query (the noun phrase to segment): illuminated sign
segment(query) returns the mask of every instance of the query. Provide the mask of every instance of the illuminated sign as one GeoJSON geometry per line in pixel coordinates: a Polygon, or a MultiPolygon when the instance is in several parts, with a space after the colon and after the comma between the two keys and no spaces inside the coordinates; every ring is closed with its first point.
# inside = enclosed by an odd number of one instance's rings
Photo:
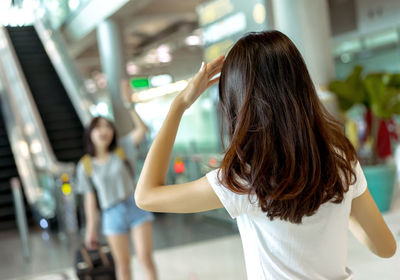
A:
{"type": "Polygon", "coordinates": [[[149,81],[147,77],[135,77],[130,79],[130,84],[133,89],[140,89],[149,88],[150,84],[149,85],[149,81]]]}
{"type": "Polygon", "coordinates": [[[247,32],[255,32],[268,29],[266,4],[266,0],[216,0],[209,1],[198,6],[197,11],[199,18],[199,22],[203,32],[204,52],[204,57],[206,61],[210,61],[222,54],[226,54],[234,43],[237,40],[247,32]]]}
{"type": "Polygon", "coordinates": [[[226,40],[219,42],[210,46],[211,47],[206,48],[204,52],[204,56],[206,61],[211,61],[215,59],[220,55],[226,53],[227,53],[230,48],[234,43],[235,42],[231,39],[226,39],[226,40]]]}
{"type": "Polygon", "coordinates": [[[212,1],[207,3],[204,5],[199,6],[198,11],[197,11],[199,15],[199,22],[201,26],[203,26],[214,22],[228,14],[229,14],[234,10],[234,6],[230,0],[215,0],[217,1],[212,1]]]}
{"type": "Polygon", "coordinates": [[[152,87],[158,87],[167,85],[172,83],[173,79],[171,75],[167,74],[159,74],[161,75],[156,75],[148,77],[134,77],[130,79],[130,83],[131,87],[135,90],[141,90],[146,89],[152,87]]]}
{"type": "Polygon", "coordinates": [[[158,87],[162,86],[167,85],[173,82],[173,79],[171,75],[167,74],[160,74],[162,75],[158,75],[152,76],[150,78],[150,83],[152,87],[158,87]]]}
{"type": "Polygon", "coordinates": [[[245,31],[246,27],[246,17],[243,12],[239,12],[226,18],[203,29],[203,39],[205,44],[209,44],[217,42],[224,38],[229,37],[235,34],[245,31]]]}

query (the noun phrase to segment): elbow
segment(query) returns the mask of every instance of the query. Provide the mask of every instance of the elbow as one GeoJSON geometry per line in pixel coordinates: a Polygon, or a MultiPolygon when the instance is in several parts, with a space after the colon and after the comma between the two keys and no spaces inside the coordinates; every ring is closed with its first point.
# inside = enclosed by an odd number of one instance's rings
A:
{"type": "Polygon", "coordinates": [[[379,250],[378,249],[376,253],[379,257],[387,259],[393,257],[395,253],[396,255],[397,246],[396,241],[392,235],[391,239],[385,247],[379,250]]]}
{"type": "Polygon", "coordinates": [[[136,190],[135,195],[135,202],[138,207],[143,210],[146,210],[145,207],[144,199],[143,199],[142,195],[140,195],[136,190]]]}
{"type": "Polygon", "coordinates": [[[136,189],[135,194],[135,202],[138,207],[143,210],[150,211],[151,211],[151,206],[149,202],[148,203],[147,195],[143,194],[144,193],[138,192],[136,189]]]}
{"type": "Polygon", "coordinates": [[[150,211],[147,206],[145,202],[142,198],[135,197],[135,201],[137,206],[141,209],[143,210],[150,211]]]}
{"type": "Polygon", "coordinates": [[[388,245],[387,248],[381,249],[383,250],[378,251],[377,255],[383,258],[390,258],[394,256],[396,252],[397,248],[397,246],[396,242],[394,238],[393,237],[390,243],[392,243],[388,245]]]}

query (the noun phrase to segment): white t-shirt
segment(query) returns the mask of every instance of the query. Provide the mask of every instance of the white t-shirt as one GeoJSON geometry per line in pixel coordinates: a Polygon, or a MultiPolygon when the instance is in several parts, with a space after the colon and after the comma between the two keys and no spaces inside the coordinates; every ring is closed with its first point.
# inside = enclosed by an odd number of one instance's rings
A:
{"type": "Polygon", "coordinates": [[[301,224],[296,224],[278,219],[271,221],[256,203],[251,203],[247,195],[240,195],[231,191],[220,184],[218,178],[218,170],[211,171],[206,176],[213,189],[232,218],[236,218],[241,237],[244,253],[248,280],[274,279],[278,280],[311,279],[315,280],[324,279],[335,280],[352,279],[352,271],[346,267],[347,259],[347,248],[348,226],[352,199],[362,194],[367,189],[367,183],[359,163],[357,163],[355,170],[357,178],[356,182],[345,195],[342,203],[336,204],[329,202],[322,204],[316,213],[309,217],[303,217],[301,224]]]}

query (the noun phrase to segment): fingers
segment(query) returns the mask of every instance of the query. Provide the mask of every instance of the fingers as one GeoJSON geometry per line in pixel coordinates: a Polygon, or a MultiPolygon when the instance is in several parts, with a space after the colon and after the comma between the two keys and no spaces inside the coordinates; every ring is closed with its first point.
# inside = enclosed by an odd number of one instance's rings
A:
{"type": "Polygon", "coordinates": [[[198,73],[195,77],[195,81],[199,81],[205,78],[209,80],[207,84],[208,85],[207,87],[211,86],[219,81],[219,77],[214,78],[214,75],[215,76],[221,72],[223,66],[224,60],[224,55],[222,55],[217,58],[209,63],[202,62],[201,66],[198,73]]]}
{"type": "Polygon", "coordinates": [[[209,72],[213,72],[216,69],[223,65],[224,59],[224,55],[222,55],[220,56],[214,60],[207,64],[207,67],[209,72]]]}
{"type": "Polygon", "coordinates": [[[215,78],[208,82],[207,88],[208,87],[209,87],[219,82],[220,78],[221,77],[216,77],[218,78],[215,78]]]}
{"type": "Polygon", "coordinates": [[[207,73],[213,72],[217,69],[221,68],[223,64],[224,60],[224,55],[222,55],[220,56],[214,60],[208,63],[206,63],[203,61],[199,70],[199,72],[203,72],[204,69],[204,72],[209,72],[207,73]]]}
{"type": "Polygon", "coordinates": [[[206,65],[206,64],[203,60],[200,67],[200,68],[198,72],[202,72],[204,69],[206,65]]]}
{"type": "Polygon", "coordinates": [[[208,64],[208,72],[207,70],[208,78],[210,79],[212,78],[216,75],[221,72],[223,66],[224,60],[224,56],[221,56],[216,59],[208,64]]]}
{"type": "Polygon", "coordinates": [[[208,78],[210,79],[214,77],[216,75],[221,72],[223,65],[222,63],[221,65],[220,65],[212,71],[208,73],[208,78]]]}

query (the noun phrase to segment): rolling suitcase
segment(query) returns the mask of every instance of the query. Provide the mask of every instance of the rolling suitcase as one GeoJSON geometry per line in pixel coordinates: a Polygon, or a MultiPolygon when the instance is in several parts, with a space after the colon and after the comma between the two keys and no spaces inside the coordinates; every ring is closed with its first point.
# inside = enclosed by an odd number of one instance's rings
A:
{"type": "Polygon", "coordinates": [[[75,263],[75,268],[78,279],[83,280],[116,280],[114,261],[113,260],[109,246],[103,245],[99,245],[98,249],[92,250],[87,250],[84,246],[76,252],[75,263]]]}

